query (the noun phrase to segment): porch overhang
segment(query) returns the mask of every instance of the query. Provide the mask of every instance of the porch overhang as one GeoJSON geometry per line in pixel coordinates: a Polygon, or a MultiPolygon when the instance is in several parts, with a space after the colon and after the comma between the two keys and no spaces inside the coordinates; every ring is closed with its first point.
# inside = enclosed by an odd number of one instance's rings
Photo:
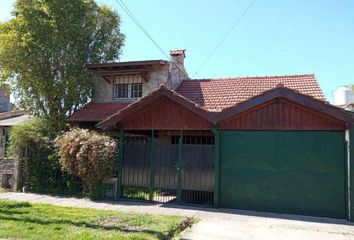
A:
{"type": "Polygon", "coordinates": [[[85,64],[85,68],[90,70],[94,70],[96,75],[100,76],[108,82],[111,82],[111,77],[115,76],[138,75],[143,77],[147,82],[148,78],[147,76],[151,68],[161,66],[168,64],[168,61],[162,60],[148,60],[146,61],[137,61],[119,62],[113,63],[91,64],[85,64]]]}

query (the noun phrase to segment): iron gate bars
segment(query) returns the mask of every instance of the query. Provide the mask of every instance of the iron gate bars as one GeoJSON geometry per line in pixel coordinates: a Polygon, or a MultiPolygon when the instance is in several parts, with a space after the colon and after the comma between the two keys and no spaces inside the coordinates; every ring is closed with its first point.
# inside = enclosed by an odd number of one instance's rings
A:
{"type": "MultiPolygon", "coordinates": [[[[174,202],[187,204],[208,205],[213,205],[214,201],[214,145],[190,144],[183,144],[182,137],[182,132],[178,144],[167,144],[157,143],[153,130],[149,143],[136,143],[120,141],[120,157],[117,183],[118,181],[117,194],[118,197],[133,199],[146,200],[165,203],[168,202],[174,202]]],[[[121,135],[122,140],[124,136],[121,135]]]]}

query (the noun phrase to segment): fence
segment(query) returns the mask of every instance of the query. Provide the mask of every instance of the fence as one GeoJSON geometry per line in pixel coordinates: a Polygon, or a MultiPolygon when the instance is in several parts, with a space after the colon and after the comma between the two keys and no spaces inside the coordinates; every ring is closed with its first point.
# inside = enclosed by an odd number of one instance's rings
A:
{"type": "MultiPolygon", "coordinates": [[[[134,143],[123,143],[122,156],[118,178],[113,178],[103,183],[103,198],[112,200],[116,199],[116,194],[119,193],[122,198],[154,201],[163,203],[172,202],[203,205],[212,205],[214,194],[214,176],[213,172],[214,150],[214,145],[190,144],[158,144],[153,140],[152,142],[134,143]]],[[[58,160],[51,149],[38,149],[34,148],[30,148],[23,162],[24,182],[27,191],[38,193],[61,195],[71,195],[82,196],[85,194],[84,184],[77,178],[69,175],[61,171],[58,160]]]]}
{"type": "Polygon", "coordinates": [[[165,203],[168,202],[175,202],[191,204],[213,205],[213,192],[214,180],[213,169],[214,149],[214,145],[183,144],[179,145],[175,144],[157,144],[152,142],[150,143],[125,143],[123,146],[123,155],[121,167],[121,184],[120,189],[123,198],[148,200],[165,203]]]}
{"type": "Polygon", "coordinates": [[[58,195],[71,195],[82,196],[84,193],[84,189],[82,181],[75,177],[69,175],[61,171],[58,161],[52,150],[48,149],[38,149],[35,147],[29,147],[26,155],[23,160],[24,186],[25,184],[26,191],[37,193],[51,194],[58,195]]]}

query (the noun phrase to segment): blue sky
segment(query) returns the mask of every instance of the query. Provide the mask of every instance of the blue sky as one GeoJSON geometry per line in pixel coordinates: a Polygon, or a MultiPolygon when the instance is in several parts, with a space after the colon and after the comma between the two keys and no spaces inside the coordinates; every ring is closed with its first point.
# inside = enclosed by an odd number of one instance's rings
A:
{"type": "MultiPolygon", "coordinates": [[[[195,78],[210,78],[240,76],[273,75],[314,73],[328,100],[332,101],[331,91],[335,90],[338,86],[354,84],[354,1],[350,0],[288,0],[284,1],[276,0],[257,0],[232,32],[206,64],[201,68],[195,78]]],[[[167,54],[170,49],[183,48],[187,49],[185,63],[187,71],[192,76],[207,56],[249,4],[252,0],[226,0],[218,1],[180,0],[176,1],[156,0],[147,1],[125,0],[126,4],[145,28],[153,37],[167,54]]],[[[114,0],[98,0],[97,2],[105,4],[115,9],[121,14],[122,22],[121,28],[126,37],[126,41],[121,60],[165,59],[165,57],[135,25],[114,0]]],[[[13,0],[1,1],[0,16],[0,22],[11,18],[13,0]]]]}

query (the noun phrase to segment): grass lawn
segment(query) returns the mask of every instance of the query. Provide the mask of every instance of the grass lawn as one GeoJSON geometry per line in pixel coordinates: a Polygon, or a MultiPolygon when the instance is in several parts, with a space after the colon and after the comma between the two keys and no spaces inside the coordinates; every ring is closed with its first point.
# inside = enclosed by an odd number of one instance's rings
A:
{"type": "Polygon", "coordinates": [[[191,224],[190,219],[186,219],[182,217],[144,214],[128,213],[100,210],[75,208],[71,207],[62,207],[43,204],[30,204],[26,202],[17,202],[4,200],[0,200],[0,238],[19,239],[103,239],[170,239],[179,234],[182,229],[191,224]]]}

